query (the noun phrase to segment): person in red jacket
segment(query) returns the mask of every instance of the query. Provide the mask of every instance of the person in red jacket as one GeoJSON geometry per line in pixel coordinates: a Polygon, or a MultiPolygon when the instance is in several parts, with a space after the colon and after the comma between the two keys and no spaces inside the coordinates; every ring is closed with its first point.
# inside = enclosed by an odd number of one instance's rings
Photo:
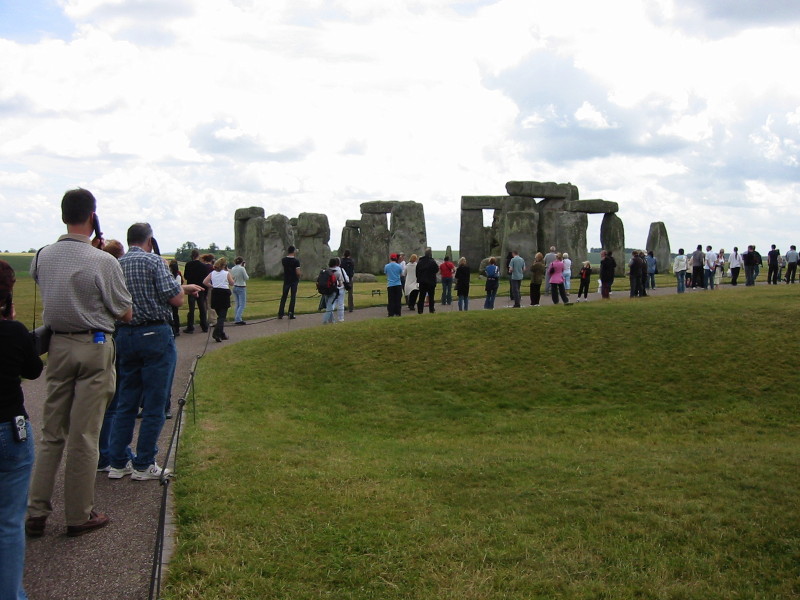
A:
{"type": "Polygon", "coordinates": [[[445,256],[444,262],[439,267],[441,278],[442,288],[441,305],[452,305],[452,287],[453,279],[456,268],[455,264],[451,260],[451,256],[445,256]]]}

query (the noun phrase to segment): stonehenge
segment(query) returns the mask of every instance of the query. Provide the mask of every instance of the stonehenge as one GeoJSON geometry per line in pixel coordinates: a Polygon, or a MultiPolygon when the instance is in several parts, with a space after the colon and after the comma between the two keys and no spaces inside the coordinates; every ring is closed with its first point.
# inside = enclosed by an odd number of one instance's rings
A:
{"type": "MultiPolygon", "coordinates": [[[[626,266],[624,225],[618,214],[618,203],[601,199],[580,199],[578,187],[570,183],[511,181],[506,184],[506,196],[462,196],[460,207],[460,247],[457,256],[448,245],[448,252],[454,261],[463,255],[474,269],[490,256],[496,256],[502,272],[506,272],[506,255],[516,249],[529,265],[537,252],[546,253],[551,246],[569,254],[575,266],[587,259],[588,214],[603,214],[599,240],[602,247],[613,251],[617,264],[617,275],[624,275],[626,266]],[[484,210],[492,210],[492,225],[484,226],[484,210]]],[[[277,214],[265,218],[263,207],[250,207],[235,210],[235,251],[246,258],[250,272],[255,276],[280,277],[282,273],[281,261],[289,245],[296,245],[302,266],[304,279],[315,279],[318,271],[325,266],[332,255],[329,245],[330,229],[327,216],[319,213],[301,213],[296,219],[277,214]]],[[[360,204],[360,218],[346,220],[337,254],[341,257],[348,248],[356,261],[356,270],[360,273],[381,274],[391,252],[422,254],[428,244],[423,204],[412,201],[371,201],[360,204]]],[[[653,250],[662,271],[668,270],[670,262],[669,242],[664,222],[651,223],[646,249],[653,250]]]]}

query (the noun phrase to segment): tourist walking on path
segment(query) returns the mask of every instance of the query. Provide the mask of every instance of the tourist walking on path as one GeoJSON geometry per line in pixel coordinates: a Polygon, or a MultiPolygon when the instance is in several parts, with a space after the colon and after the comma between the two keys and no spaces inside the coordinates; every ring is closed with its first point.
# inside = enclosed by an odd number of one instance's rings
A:
{"type": "Polygon", "coordinates": [[[738,279],[741,267],[742,267],[743,263],[742,255],[739,254],[738,247],[734,247],[728,258],[731,281],[731,285],[735,286],[738,285],[738,279]]]}
{"type": "Polygon", "coordinates": [[[441,278],[442,288],[441,305],[452,305],[452,289],[453,279],[456,267],[451,261],[449,254],[439,267],[441,278]]]}
{"type": "Polygon", "coordinates": [[[301,271],[300,262],[296,257],[296,248],[292,245],[287,248],[287,256],[282,259],[284,282],[278,313],[278,318],[282,319],[285,313],[284,311],[287,297],[291,292],[288,313],[289,320],[296,318],[294,314],[298,284],[301,276],[301,271]]]}
{"type": "Polygon", "coordinates": [[[562,261],[564,265],[564,269],[563,274],[565,290],[568,294],[571,287],[572,269],[572,261],[569,257],[568,253],[564,252],[562,255],[562,261]]]}
{"type": "Polygon", "coordinates": [[[401,316],[403,290],[401,282],[402,268],[398,262],[398,255],[394,253],[390,255],[390,261],[384,266],[384,272],[387,277],[387,308],[389,317],[397,316],[401,316]]]}
{"type": "MultiPolygon", "coordinates": [[[[171,273],[178,285],[183,285],[184,279],[180,272],[178,262],[177,260],[173,259],[169,263],[169,269],[171,273]]],[[[171,323],[173,331],[173,335],[177,337],[180,335],[180,322],[179,309],[176,307],[172,307],[172,318],[171,323]]]]}
{"type": "Polygon", "coordinates": [[[14,600],[27,598],[23,586],[23,579],[25,552],[25,532],[24,527],[29,485],[34,461],[34,445],[33,432],[24,404],[24,398],[20,378],[35,379],[42,373],[43,363],[35,351],[30,333],[24,325],[17,321],[13,302],[14,270],[6,261],[0,260],[0,382],[0,459],[0,598],[14,600]]]}
{"type": "Polygon", "coordinates": [[[222,257],[214,263],[212,272],[208,274],[203,283],[208,288],[210,288],[211,295],[210,306],[217,313],[216,323],[212,335],[213,339],[217,342],[229,339],[224,330],[224,326],[229,308],[231,304],[231,289],[234,285],[234,281],[230,273],[227,269],[227,259],[222,257]]]}
{"type": "Polygon", "coordinates": [[[355,262],[351,255],[351,251],[347,248],[343,254],[340,266],[346,275],[350,284],[347,288],[347,306],[348,312],[352,313],[354,309],[353,291],[354,287],[355,262]]]}
{"type": "Polygon", "coordinates": [[[564,288],[563,266],[562,255],[559,253],[556,258],[551,264],[548,272],[552,298],[553,304],[558,304],[559,300],[559,296],[565,305],[570,304],[564,288]]]}
{"type": "Polygon", "coordinates": [[[795,245],[791,245],[789,253],[787,251],[785,258],[787,267],[785,281],[788,284],[794,284],[799,256],[795,245]]]}
{"type": "Polygon", "coordinates": [[[715,265],[714,281],[717,286],[721,285],[724,273],[725,257],[725,252],[722,247],[717,254],[715,265]]]}
{"type": "Polygon", "coordinates": [[[489,262],[485,268],[486,280],[485,287],[486,297],[484,305],[484,309],[493,309],[496,296],[499,285],[499,277],[500,273],[497,265],[496,264],[496,257],[490,257],[489,262]]]}
{"type": "Polygon", "coordinates": [[[616,268],[616,262],[610,250],[602,250],[601,253],[600,274],[601,288],[601,297],[604,299],[610,299],[611,290],[614,280],[616,268]]]}
{"type": "Polygon", "coordinates": [[[704,287],[704,274],[705,254],[702,249],[702,245],[698,244],[697,249],[693,252],[691,261],[692,267],[692,289],[696,289],[698,287],[704,287]]]}
{"type": "Polygon", "coordinates": [[[405,275],[404,292],[409,310],[416,310],[416,304],[419,293],[419,286],[416,273],[418,257],[416,254],[412,254],[405,266],[404,271],[405,275]]]}
{"type": "MultiPolygon", "coordinates": [[[[109,517],[94,510],[96,470],[99,456],[98,440],[105,410],[115,391],[115,345],[111,337],[116,319],[126,323],[132,319],[132,300],[119,262],[111,254],[101,251],[103,241],[100,233],[91,241],[89,236],[96,231],[96,200],[88,190],[78,189],[66,192],[62,201],[62,220],[67,226],[68,233],[37,253],[30,270],[40,289],[44,308],[43,321],[53,332],[48,354],[47,393],[43,410],[41,435],[30,491],[26,531],[29,536],[39,537],[44,534],[46,522],[53,509],[51,502],[56,476],[66,448],[66,463],[64,474],[64,505],[68,536],[78,536],[104,526],[109,522],[109,517]]],[[[167,337],[174,341],[167,314],[162,317],[167,337]]],[[[174,281],[162,259],[157,257],[167,280],[174,286],[174,281]]]]}
{"type": "Polygon", "coordinates": [[[417,313],[423,314],[426,296],[428,300],[429,312],[434,314],[435,310],[435,290],[437,282],[437,275],[439,272],[439,268],[435,260],[432,256],[432,249],[427,247],[424,256],[419,259],[416,270],[416,274],[419,285],[419,294],[417,302],[417,313]]]}
{"type": "Polygon", "coordinates": [[[183,331],[188,334],[194,333],[195,315],[195,309],[197,309],[199,316],[199,322],[202,332],[208,332],[207,297],[207,291],[203,284],[203,282],[208,273],[206,266],[199,259],[199,252],[196,248],[191,251],[191,259],[184,267],[184,277],[187,284],[195,285],[199,286],[202,290],[196,297],[191,295],[188,297],[188,310],[186,327],[183,331]]]}
{"type": "MultiPolygon", "coordinates": [[[[549,269],[552,262],[556,260],[556,246],[551,246],[548,253],[544,255],[545,271],[546,274],[550,274],[549,273],[549,269]]],[[[549,275],[545,276],[545,294],[550,294],[549,275]]]]}
{"type": "Polygon", "coordinates": [[[634,250],[629,264],[630,298],[644,296],[644,279],[642,275],[644,273],[646,276],[646,264],[640,255],[640,251],[634,250]]]}
{"type": "Polygon", "coordinates": [[[236,302],[236,306],[234,318],[234,325],[245,325],[246,323],[243,319],[243,313],[246,305],[247,291],[247,282],[249,279],[249,275],[246,270],[245,265],[245,260],[240,256],[236,257],[234,266],[230,270],[230,274],[233,280],[233,294],[236,302]]]}
{"type": "Polygon", "coordinates": [[[531,266],[530,301],[532,306],[539,306],[541,297],[541,286],[545,277],[546,268],[543,256],[541,252],[537,252],[534,259],[534,262],[531,266]]]}
{"type": "Polygon", "coordinates": [[[743,263],[745,271],[746,286],[751,286],[755,285],[756,271],[756,265],[757,255],[754,245],[749,245],[747,251],[742,256],[743,263]]]}
{"type": "Polygon", "coordinates": [[[680,248],[673,262],[673,272],[676,278],[677,284],[677,293],[680,294],[685,293],[685,281],[687,270],[687,258],[684,253],[684,249],[680,248]]]}
{"type": "Polygon", "coordinates": [[[583,265],[579,273],[579,281],[578,300],[579,302],[582,294],[585,301],[588,301],[588,293],[591,279],[592,269],[589,261],[584,261],[583,265]]]}
{"type": "Polygon", "coordinates": [[[341,266],[341,261],[338,257],[334,258],[335,264],[334,270],[338,273],[339,277],[337,278],[338,286],[337,288],[338,292],[335,302],[335,318],[336,322],[344,322],[346,291],[352,287],[351,281],[345,271],[341,266]]]}
{"type": "Polygon", "coordinates": [[[458,299],[458,311],[468,311],[469,305],[470,271],[467,261],[465,257],[461,257],[457,268],[455,274],[456,291],[458,299]]]}
{"type": "Polygon", "coordinates": [[[647,277],[645,289],[656,289],[655,276],[658,272],[658,262],[652,250],[649,250],[645,258],[647,269],[647,277]]]}
{"type": "Polygon", "coordinates": [[[717,255],[712,249],[711,245],[706,246],[706,252],[704,261],[703,282],[703,288],[713,290],[714,288],[714,275],[716,268],[716,261],[717,255]]]}
{"type": "Polygon", "coordinates": [[[514,308],[521,308],[521,284],[524,277],[524,271],[526,266],[523,258],[519,256],[518,251],[514,250],[510,261],[508,267],[510,277],[511,297],[514,308]]]}
{"type": "Polygon", "coordinates": [[[771,244],[771,249],[768,253],[767,259],[768,263],[768,271],[767,284],[777,285],[779,278],[779,263],[780,251],[777,249],[775,244],[771,244]]]}

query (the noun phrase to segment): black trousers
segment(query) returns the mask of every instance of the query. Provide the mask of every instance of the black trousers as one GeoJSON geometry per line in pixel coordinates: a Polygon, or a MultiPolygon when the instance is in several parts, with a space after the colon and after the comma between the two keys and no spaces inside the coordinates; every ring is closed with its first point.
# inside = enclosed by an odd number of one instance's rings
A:
{"type": "Polygon", "coordinates": [[[401,311],[403,295],[403,286],[391,286],[387,288],[388,303],[387,308],[388,312],[388,316],[401,316],[401,311]]]}
{"type": "Polygon", "coordinates": [[[740,271],[740,267],[732,267],[730,268],[731,276],[731,285],[738,285],[738,278],[740,271]]]}
{"type": "Polygon", "coordinates": [[[530,298],[532,306],[540,304],[541,294],[541,283],[537,284],[531,283],[530,286],[530,298]]]}
{"type": "Polygon", "coordinates": [[[587,279],[581,279],[579,284],[578,297],[580,297],[582,293],[585,300],[588,294],[590,281],[587,279]]]}
{"type": "Polygon", "coordinates": [[[704,276],[703,271],[703,265],[699,266],[693,266],[692,275],[692,288],[699,287],[703,287],[704,276]]]}
{"type": "Polygon", "coordinates": [[[195,314],[195,308],[197,307],[199,314],[199,320],[201,328],[204,332],[208,330],[207,311],[207,290],[199,292],[197,298],[193,295],[188,295],[189,307],[187,318],[187,330],[194,330],[195,314]]]}
{"type": "Polygon", "coordinates": [[[436,284],[419,283],[419,294],[417,302],[417,310],[419,314],[423,314],[426,296],[429,298],[429,313],[435,313],[435,292],[436,284]]]}
{"type": "Polygon", "coordinates": [[[786,283],[795,283],[795,279],[797,266],[797,262],[788,262],[787,265],[786,277],[785,279],[786,283]]]}
{"type": "Polygon", "coordinates": [[[768,284],[772,284],[777,285],[778,283],[778,270],[779,272],[778,265],[769,264],[768,269],[768,275],[767,280],[768,284]]]}

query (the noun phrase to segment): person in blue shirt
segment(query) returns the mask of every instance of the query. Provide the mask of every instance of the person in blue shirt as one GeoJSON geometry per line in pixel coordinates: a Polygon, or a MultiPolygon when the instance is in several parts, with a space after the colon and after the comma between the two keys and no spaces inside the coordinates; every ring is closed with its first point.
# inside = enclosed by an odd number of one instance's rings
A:
{"type": "Polygon", "coordinates": [[[401,279],[403,268],[398,262],[398,254],[392,253],[390,256],[390,262],[385,265],[384,270],[387,277],[388,317],[397,316],[401,316],[401,310],[403,295],[403,289],[401,279]]]}

